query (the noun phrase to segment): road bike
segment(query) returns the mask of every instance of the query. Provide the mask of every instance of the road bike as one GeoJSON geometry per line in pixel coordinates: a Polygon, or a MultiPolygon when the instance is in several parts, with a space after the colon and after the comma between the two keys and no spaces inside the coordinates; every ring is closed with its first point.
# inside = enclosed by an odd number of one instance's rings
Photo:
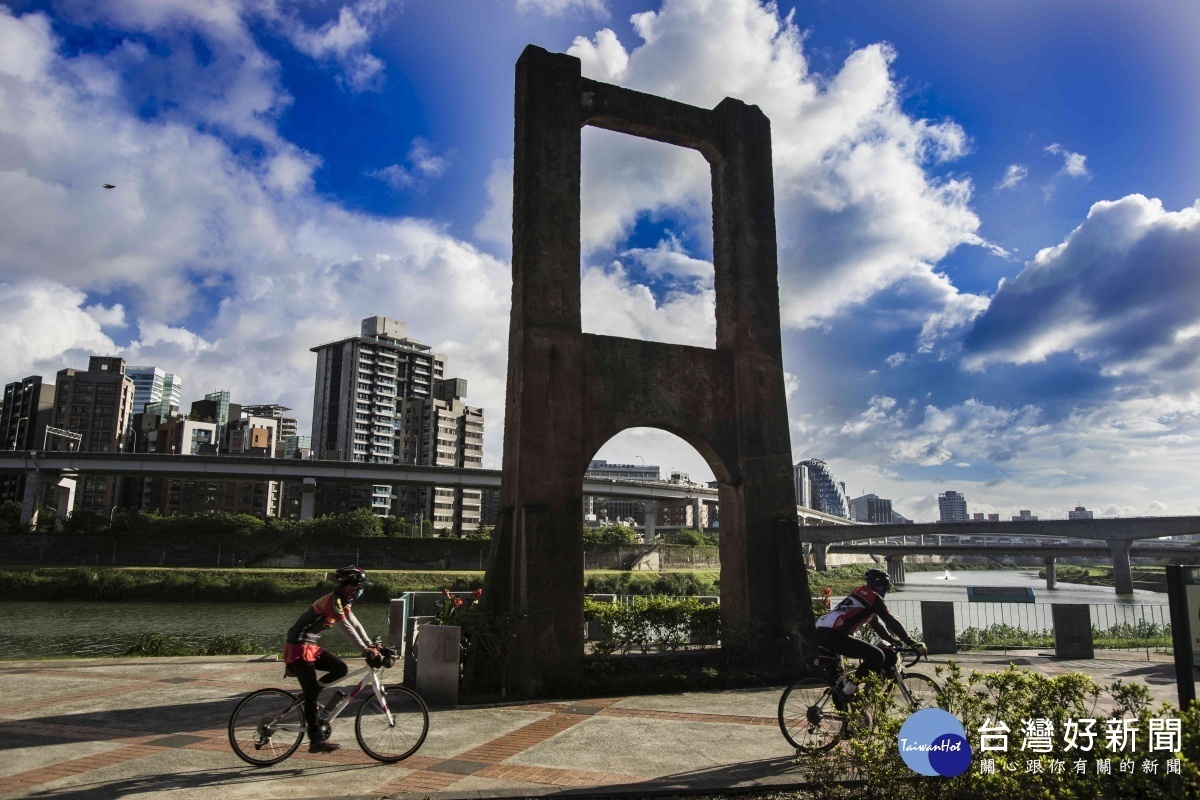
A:
{"type": "MultiPolygon", "coordinates": [[[[855,696],[847,696],[846,689],[852,684],[853,672],[846,667],[840,655],[819,647],[815,665],[825,668],[833,678],[803,677],[791,684],[782,694],[778,708],[778,722],[785,739],[799,752],[821,752],[833,748],[839,740],[848,738],[852,729],[860,726],[871,727],[872,721],[854,707],[855,696]]],[[[905,671],[920,660],[922,654],[912,649],[898,649],[896,663],[885,674],[885,688],[895,706],[908,713],[936,705],[938,687],[934,680],[926,675],[905,671]],[[905,664],[903,657],[916,656],[905,664]]]]}
{"type": "MultiPolygon", "coordinates": [[[[386,763],[394,763],[409,757],[421,747],[428,733],[429,719],[427,706],[418,693],[402,685],[384,685],[380,679],[384,670],[394,663],[397,651],[383,647],[384,664],[377,667],[368,666],[350,677],[362,676],[357,685],[348,693],[336,688],[324,707],[319,705],[318,720],[326,736],[330,735],[333,721],[360,695],[365,695],[355,717],[355,736],[362,750],[373,759],[386,763]]],[[[307,731],[303,695],[277,688],[264,688],[251,693],[238,702],[228,724],[229,741],[238,757],[254,766],[266,766],[278,763],[292,755],[302,743],[307,731]]]]}

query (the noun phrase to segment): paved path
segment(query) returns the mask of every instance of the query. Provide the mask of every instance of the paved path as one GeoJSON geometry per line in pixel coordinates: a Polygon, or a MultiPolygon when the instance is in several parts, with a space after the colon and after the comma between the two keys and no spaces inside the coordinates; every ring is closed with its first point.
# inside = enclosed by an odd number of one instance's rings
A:
{"type": "MultiPolygon", "coordinates": [[[[334,738],[344,745],[336,754],[309,755],[304,745],[292,758],[274,767],[252,768],[234,757],[224,729],[236,698],[259,686],[287,686],[280,664],[222,658],[0,662],[0,798],[166,798],[182,800],[408,796],[444,798],[533,796],[588,790],[639,796],[663,791],[795,784],[801,778],[774,720],[780,688],[533,703],[432,711],[429,737],[415,756],[397,765],[380,765],[363,755],[354,741],[351,718],[344,713],[335,725],[334,738]]],[[[1105,684],[1117,678],[1145,683],[1159,700],[1175,701],[1174,666],[1164,659],[1120,660],[1060,661],[1031,652],[957,656],[965,669],[999,670],[1010,661],[1046,674],[1083,670],[1105,684]]]]}

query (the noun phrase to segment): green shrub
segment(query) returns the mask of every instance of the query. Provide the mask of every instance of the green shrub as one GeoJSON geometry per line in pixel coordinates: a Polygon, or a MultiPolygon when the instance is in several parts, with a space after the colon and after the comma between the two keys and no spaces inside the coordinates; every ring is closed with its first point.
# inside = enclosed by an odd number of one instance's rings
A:
{"type": "Polygon", "coordinates": [[[637,544],[639,540],[639,534],[633,529],[626,526],[617,524],[593,528],[583,527],[583,541],[585,545],[592,544],[637,544]]]}
{"type": "Polygon", "coordinates": [[[260,644],[252,637],[243,633],[235,633],[231,634],[221,634],[210,638],[206,641],[201,649],[200,655],[250,655],[264,653],[267,649],[260,644]]]}
{"type": "Polygon", "coordinates": [[[705,605],[695,599],[661,596],[635,597],[625,604],[603,603],[584,597],[584,619],[595,623],[601,634],[593,643],[593,651],[602,656],[620,653],[662,651],[673,652],[692,642],[716,643],[720,635],[720,610],[717,604],[705,605]]]}
{"type": "Polygon", "coordinates": [[[164,635],[156,632],[148,632],[139,635],[131,647],[127,649],[124,655],[129,656],[156,657],[181,656],[194,655],[195,651],[186,644],[180,637],[164,635]]]}
{"type": "Polygon", "coordinates": [[[1091,677],[1077,673],[1048,677],[1011,666],[1002,673],[964,675],[954,663],[936,671],[942,682],[937,704],[961,719],[974,756],[970,769],[955,778],[926,778],[915,775],[900,759],[896,738],[907,715],[889,707],[887,695],[867,690],[858,704],[874,722],[846,746],[798,759],[814,800],[857,800],[864,797],[910,797],[919,800],[1005,800],[1028,797],[1061,800],[1090,800],[1094,798],[1182,799],[1200,796],[1200,703],[1193,703],[1182,713],[1166,704],[1154,710],[1143,687],[1118,683],[1106,687],[1115,704],[1104,708],[1101,688],[1091,677]],[[1139,735],[1134,753],[1139,769],[1131,774],[1121,774],[1114,762],[1111,775],[1096,774],[1092,760],[1121,754],[1112,754],[1105,748],[1104,720],[1110,716],[1121,719],[1135,717],[1139,735]],[[1168,776],[1161,764],[1155,774],[1140,770],[1140,760],[1150,756],[1145,738],[1151,717],[1172,716],[1181,718],[1182,746],[1180,753],[1155,752],[1161,759],[1180,758],[1181,774],[1168,776]],[[1062,734],[1067,720],[1097,719],[1097,736],[1091,753],[1069,750],[1062,734]],[[1047,719],[1053,732],[1048,753],[1022,750],[1024,720],[1047,719]],[[981,752],[981,726],[995,726],[1000,720],[1010,728],[1007,751],[981,752]],[[1088,761],[1088,770],[1078,775],[1071,766],[1076,759],[1088,761]],[[994,773],[982,770],[984,755],[994,763],[994,773]],[[1028,770],[1029,761],[1039,762],[1041,772],[1028,770]],[[1058,772],[1048,766],[1055,761],[1067,765],[1058,772]],[[846,779],[858,779],[859,785],[846,785],[846,779]]]}
{"type": "Polygon", "coordinates": [[[692,529],[682,529],[678,531],[664,531],[658,538],[662,543],[689,546],[715,546],[719,543],[717,534],[709,532],[703,532],[692,529]]]}

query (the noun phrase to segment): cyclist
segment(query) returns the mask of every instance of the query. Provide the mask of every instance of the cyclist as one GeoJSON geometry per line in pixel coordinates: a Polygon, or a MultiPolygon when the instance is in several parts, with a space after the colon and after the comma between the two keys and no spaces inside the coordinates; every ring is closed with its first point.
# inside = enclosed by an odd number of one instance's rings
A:
{"type": "Polygon", "coordinates": [[[883,675],[896,664],[897,654],[894,648],[899,646],[898,639],[923,655],[927,649],[924,644],[915,642],[896,618],[890,614],[884,602],[884,597],[893,584],[887,572],[877,569],[869,569],[864,575],[865,584],[855,589],[828,613],[816,622],[815,642],[819,646],[841,655],[862,660],[855,673],[855,682],[846,687],[846,694],[852,694],[871,670],[883,675]],[[855,632],[864,624],[869,624],[879,637],[890,645],[886,650],[854,637],[855,632]]]}
{"type": "Polygon", "coordinates": [[[351,610],[353,604],[370,584],[364,571],[356,566],[349,566],[337,570],[334,575],[338,588],[313,603],[297,620],[288,632],[284,652],[285,669],[288,675],[298,678],[304,692],[304,711],[310,742],[309,752],[323,753],[338,750],[340,745],[328,740],[318,717],[318,699],[322,684],[332,684],[346,675],[349,669],[341,659],[322,649],[318,643],[320,634],[337,623],[352,642],[362,648],[369,664],[381,664],[383,657],[351,610]],[[318,680],[317,669],[327,673],[318,680]]]}

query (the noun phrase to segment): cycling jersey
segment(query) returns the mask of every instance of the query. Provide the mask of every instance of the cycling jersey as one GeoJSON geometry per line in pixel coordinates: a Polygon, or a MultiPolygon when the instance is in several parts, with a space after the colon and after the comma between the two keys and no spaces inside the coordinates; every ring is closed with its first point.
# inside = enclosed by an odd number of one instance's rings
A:
{"type": "Polygon", "coordinates": [[[912,641],[903,627],[890,613],[885,604],[881,595],[869,586],[865,585],[855,589],[828,613],[817,620],[816,626],[833,630],[852,637],[862,625],[869,624],[884,641],[893,641],[892,634],[911,647],[912,641]]]}
{"type": "Polygon", "coordinates": [[[370,639],[365,630],[354,616],[351,609],[352,603],[345,603],[336,591],[319,598],[302,614],[288,632],[284,652],[284,663],[290,664],[296,661],[314,662],[323,651],[318,644],[320,635],[335,624],[339,624],[343,631],[352,642],[364,649],[371,647],[370,639]]]}

